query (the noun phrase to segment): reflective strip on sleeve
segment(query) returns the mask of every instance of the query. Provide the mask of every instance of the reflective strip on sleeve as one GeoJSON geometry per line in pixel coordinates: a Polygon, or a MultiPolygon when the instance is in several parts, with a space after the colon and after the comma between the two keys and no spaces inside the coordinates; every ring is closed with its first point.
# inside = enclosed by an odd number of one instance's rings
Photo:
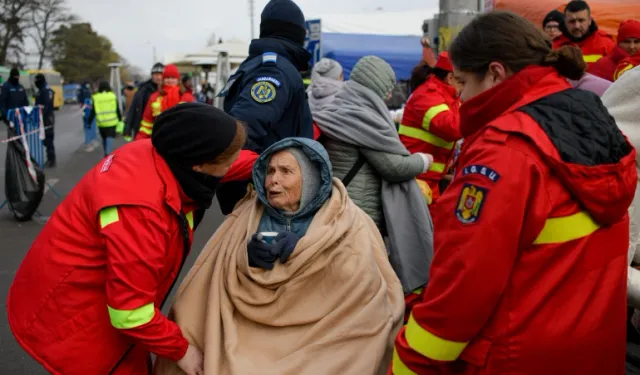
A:
{"type": "Polygon", "coordinates": [[[155,308],[153,303],[150,303],[139,308],[132,310],[120,310],[107,306],[112,326],[119,329],[129,329],[138,327],[148,323],[152,320],[155,314],[155,308]]]}
{"type": "Polygon", "coordinates": [[[419,288],[413,291],[412,293],[414,294],[421,295],[421,294],[423,290],[422,286],[421,288],[419,288]]]}
{"type": "Polygon", "coordinates": [[[586,63],[594,63],[601,59],[604,56],[595,54],[593,55],[584,55],[583,58],[586,63]]]}
{"type": "Polygon", "coordinates": [[[193,211],[187,212],[185,216],[188,222],[190,229],[193,230],[194,226],[194,224],[193,211]]]}
{"type": "Polygon", "coordinates": [[[150,136],[152,135],[152,129],[148,127],[144,126],[141,126],[139,129],[139,131],[146,134],[150,136]]]}
{"type": "Polygon", "coordinates": [[[400,357],[397,352],[397,349],[394,348],[393,357],[392,367],[392,371],[393,375],[416,375],[418,374],[414,372],[405,365],[402,361],[400,357]]]}
{"type": "Polygon", "coordinates": [[[622,68],[620,69],[615,72],[614,77],[614,81],[618,80],[624,73],[630,70],[635,67],[631,64],[629,64],[622,68]]]}
{"type": "Polygon", "coordinates": [[[108,207],[101,210],[99,214],[100,224],[101,228],[103,229],[109,225],[119,221],[119,216],[118,211],[116,206],[111,206],[113,207],[108,207]]]}
{"type": "Polygon", "coordinates": [[[405,337],[409,346],[415,351],[428,358],[439,361],[454,361],[457,359],[468,344],[468,342],[458,342],[446,340],[435,335],[420,326],[415,320],[411,313],[405,332],[405,337]]]}
{"type": "Polygon", "coordinates": [[[456,142],[448,142],[443,139],[432,134],[424,130],[411,127],[404,125],[400,125],[399,130],[399,134],[412,138],[418,139],[435,146],[444,148],[450,150],[452,150],[456,142]]]}
{"type": "Polygon", "coordinates": [[[153,126],[153,124],[145,120],[142,120],[140,125],[143,127],[152,128],[153,126]]]}
{"type": "Polygon", "coordinates": [[[432,107],[428,110],[427,110],[423,119],[423,123],[422,124],[423,128],[428,131],[430,128],[430,124],[434,117],[443,112],[450,110],[450,107],[446,104],[441,104],[432,107]]]}
{"type": "Polygon", "coordinates": [[[579,212],[569,216],[547,219],[542,230],[534,242],[535,245],[561,243],[566,242],[585,237],[593,233],[599,229],[600,225],[596,223],[588,213],[584,212],[579,212]]]}
{"type": "Polygon", "coordinates": [[[441,163],[432,163],[429,168],[429,171],[433,172],[444,173],[446,167],[445,164],[441,163]]]}

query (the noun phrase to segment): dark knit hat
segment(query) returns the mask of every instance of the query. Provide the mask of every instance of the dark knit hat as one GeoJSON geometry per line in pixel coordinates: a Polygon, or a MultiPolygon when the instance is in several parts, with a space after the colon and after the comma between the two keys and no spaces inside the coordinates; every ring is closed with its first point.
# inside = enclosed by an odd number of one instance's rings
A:
{"type": "Polygon", "coordinates": [[[291,0],[270,0],[264,9],[261,15],[260,32],[260,38],[276,37],[285,39],[302,46],[304,42],[306,35],[305,18],[303,13],[299,7],[291,0]]]}
{"type": "Polygon", "coordinates": [[[557,10],[553,10],[546,15],[542,23],[543,29],[546,25],[546,24],[552,21],[558,22],[559,26],[560,25],[564,23],[564,17],[563,13],[557,10]]]}
{"type": "Polygon", "coordinates": [[[186,166],[200,165],[214,160],[230,146],[236,134],[237,128],[236,120],[221,110],[209,105],[198,103],[183,103],[175,106],[161,113],[154,123],[152,138],[152,144],[160,155],[169,162],[177,163],[186,166]]]}

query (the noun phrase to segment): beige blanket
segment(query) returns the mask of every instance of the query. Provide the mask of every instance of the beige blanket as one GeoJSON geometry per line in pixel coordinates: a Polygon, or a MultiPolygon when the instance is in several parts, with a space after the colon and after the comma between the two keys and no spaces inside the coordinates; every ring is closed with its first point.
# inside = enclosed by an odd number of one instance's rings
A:
{"type": "MultiPolygon", "coordinates": [[[[188,341],[203,350],[205,375],[349,375],[385,374],[391,360],[393,341],[402,324],[404,301],[401,285],[389,263],[383,241],[372,220],[350,200],[342,183],[334,178],[333,195],[315,216],[307,234],[301,239],[292,255],[284,265],[277,262],[272,271],[249,267],[246,246],[248,239],[257,229],[264,208],[256,199],[255,192],[250,193],[220,227],[205,247],[177,293],[171,316],[179,325],[188,341]]],[[[162,375],[183,373],[174,363],[159,358],[153,373],[162,375]]]]}

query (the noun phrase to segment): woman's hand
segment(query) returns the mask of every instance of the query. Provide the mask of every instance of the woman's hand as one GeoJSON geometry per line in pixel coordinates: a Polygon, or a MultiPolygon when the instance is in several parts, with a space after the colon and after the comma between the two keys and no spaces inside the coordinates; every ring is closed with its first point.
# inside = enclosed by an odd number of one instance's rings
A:
{"type": "Polygon", "coordinates": [[[204,371],[203,366],[204,360],[202,352],[196,347],[190,344],[184,357],[177,362],[177,365],[188,375],[204,375],[204,371]]]}
{"type": "Polygon", "coordinates": [[[416,153],[422,157],[424,164],[423,174],[424,173],[426,173],[429,169],[433,162],[433,157],[431,154],[421,153],[416,153]]]}

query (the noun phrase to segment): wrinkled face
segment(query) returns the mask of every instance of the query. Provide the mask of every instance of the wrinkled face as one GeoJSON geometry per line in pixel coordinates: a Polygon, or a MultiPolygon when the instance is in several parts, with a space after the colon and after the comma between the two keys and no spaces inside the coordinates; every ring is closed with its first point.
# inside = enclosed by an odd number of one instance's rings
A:
{"type": "Polygon", "coordinates": [[[544,31],[549,37],[552,40],[560,36],[562,33],[560,30],[560,24],[556,21],[549,21],[544,27],[544,31]]]}
{"type": "Polygon", "coordinates": [[[301,169],[296,159],[293,154],[287,151],[280,151],[272,156],[268,166],[265,182],[265,187],[269,204],[274,208],[290,212],[295,212],[299,209],[302,189],[302,176],[301,169]]]}
{"type": "Polygon", "coordinates": [[[566,12],[565,17],[565,22],[570,34],[577,38],[580,38],[587,34],[590,26],[591,26],[592,20],[589,10],[584,10],[574,13],[570,12],[566,12]]]}
{"type": "Polygon", "coordinates": [[[163,84],[167,86],[177,86],[179,80],[176,78],[164,78],[163,80],[163,84]]]}
{"type": "Polygon", "coordinates": [[[505,67],[501,64],[497,62],[491,62],[488,70],[484,77],[479,77],[476,73],[461,71],[456,67],[454,67],[454,74],[460,88],[460,97],[463,102],[467,101],[480,94],[492,88],[507,79],[510,75],[505,67]]]}
{"type": "Polygon", "coordinates": [[[636,54],[640,49],[640,39],[638,38],[627,38],[619,44],[620,47],[632,56],[636,54]]]}
{"type": "Polygon", "coordinates": [[[206,163],[201,165],[193,166],[192,168],[194,171],[210,175],[216,177],[223,177],[228,171],[231,166],[238,158],[240,154],[240,150],[239,150],[229,158],[225,160],[218,162],[214,162],[206,163]]]}
{"type": "Polygon", "coordinates": [[[152,76],[152,80],[156,85],[160,85],[164,82],[163,81],[162,73],[153,73],[152,76]]]}

